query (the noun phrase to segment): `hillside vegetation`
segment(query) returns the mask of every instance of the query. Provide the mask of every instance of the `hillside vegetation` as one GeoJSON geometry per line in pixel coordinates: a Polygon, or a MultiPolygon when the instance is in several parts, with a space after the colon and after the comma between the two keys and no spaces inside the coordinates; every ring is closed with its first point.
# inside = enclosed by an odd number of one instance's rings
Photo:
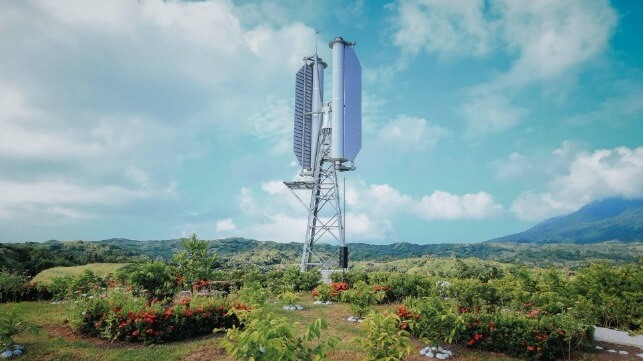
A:
{"type": "MultiPolygon", "coordinates": [[[[614,241],[588,245],[566,244],[494,243],[453,244],[426,244],[398,243],[386,245],[374,245],[362,243],[349,243],[350,263],[359,262],[381,263],[429,256],[435,258],[475,258],[506,263],[516,263],[532,266],[564,266],[575,268],[593,261],[605,261],[617,264],[637,263],[643,256],[643,242],[625,243],[614,241]]],[[[61,242],[53,241],[42,243],[18,243],[0,244],[0,268],[33,276],[46,269],[61,266],[65,267],[82,265],[92,263],[137,263],[148,260],[170,260],[173,254],[180,251],[182,240],[139,241],[122,239],[112,239],[98,242],[76,241],[61,242]]],[[[301,243],[286,243],[268,242],[239,238],[211,240],[207,250],[218,255],[217,266],[226,269],[236,269],[248,267],[266,270],[279,265],[298,264],[301,256],[301,243]]],[[[338,257],[338,249],[335,245],[318,244],[317,252],[331,259],[338,257]]]]}

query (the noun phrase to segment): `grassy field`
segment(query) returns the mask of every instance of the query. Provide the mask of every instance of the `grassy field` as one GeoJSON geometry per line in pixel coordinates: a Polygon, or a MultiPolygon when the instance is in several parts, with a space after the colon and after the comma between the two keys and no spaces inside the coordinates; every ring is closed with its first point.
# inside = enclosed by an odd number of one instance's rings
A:
{"type": "Polygon", "coordinates": [[[127,263],[94,263],[85,265],[70,267],[56,267],[45,270],[36,275],[33,279],[33,282],[46,283],[55,277],[74,276],[80,275],[84,270],[90,270],[100,277],[103,277],[110,273],[114,273],[119,269],[127,265],[127,263]]]}

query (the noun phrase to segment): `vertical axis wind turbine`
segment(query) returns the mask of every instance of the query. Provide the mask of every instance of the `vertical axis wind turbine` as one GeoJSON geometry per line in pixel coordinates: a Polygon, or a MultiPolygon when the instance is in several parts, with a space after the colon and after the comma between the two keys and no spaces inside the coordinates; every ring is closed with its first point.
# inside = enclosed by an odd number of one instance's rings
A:
{"type": "Polygon", "coordinates": [[[345,241],[345,226],[342,214],[342,205],[337,178],[337,172],[355,170],[354,161],[361,148],[361,66],[354,51],[355,44],[338,37],[328,44],[332,51],[333,70],[332,75],[332,102],[324,102],[323,94],[324,82],[324,71],[327,66],[317,54],[305,57],[303,67],[296,73],[294,128],[293,150],[302,169],[299,174],[303,180],[283,182],[308,210],[308,222],[303,247],[301,270],[306,271],[312,268],[331,269],[336,266],[344,269],[348,268],[348,248],[345,241]],[[340,245],[339,263],[326,258],[316,252],[315,245],[319,242],[332,241],[334,238],[340,245]],[[309,206],[305,204],[294,190],[311,190],[309,206]]]}

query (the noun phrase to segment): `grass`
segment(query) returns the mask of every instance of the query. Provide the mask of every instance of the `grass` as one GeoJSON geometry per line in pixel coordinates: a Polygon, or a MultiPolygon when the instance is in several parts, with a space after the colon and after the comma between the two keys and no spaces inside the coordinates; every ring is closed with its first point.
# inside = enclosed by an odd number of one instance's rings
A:
{"type": "MultiPolygon", "coordinates": [[[[15,337],[16,341],[25,346],[27,353],[19,359],[27,361],[72,360],[112,360],[116,361],[163,360],[181,360],[190,361],[211,360],[234,361],[218,345],[223,334],[215,334],[190,340],[158,345],[143,345],[118,342],[112,343],[75,334],[66,323],[67,313],[67,305],[53,305],[46,302],[24,302],[17,304],[0,304],[0,312],[5,312],[14,307],[27,322],[39,327],[39,332],[22,334],[15,337]]],[[[323,331],[324,336],[335,335],[341,340],[329,355],[329,360],[346,361],[364,360],[363,351],[352,341],[363,333],[362,324],[347,322],[346,318],[351,315],[349,305],[340,303],[329,305],[314,305],[310,296],[305,295],[301,303],[306,309],[302,311],[289,311],[281,309],[282,304],[270,302],[266,306],[276,314],[291,319],[297,333],[303,333],[309,323],[320,317],[327,320],[330,329],[323,331]]],[[[475,361],[490,360],[506,361],[515,359],[499,354],[468,349],[457,345],[447,346],[457,353],[453,360],[475,361]]],[[[419,340],[413,340],[414,352],[405,359],[412,361],[423,361],[428,359],[419,355],[419,350],[427,344],[419,340]]],[[[592,354],[581,354],[573,359],[594,359],[592,354]]],[[[376,306],[380,311],[395,309],[394,305],[376,306]]]]}
{"type": "Polygon", "coordinates": [[[50,282],[54,277],[75,276],[79,275],[86,270],[90,270],[99,277],[103,277],[110,273],[114,273],[119,269],[129,264],[126,263],[93,263],[87,265],[68,267],[56,267],[45,270],[36,275],[33,279],[33,282],[44,283],[50,282]]]}
{"type": "MultiPolygon", "coordinates": [[[[0,313],[15,307],[20,315],[29,323],[38,327],[38,332],[19,335],[14,339],[26,347],[27,353],[21,359],[26,361],[31,360],[39,361],[60,360],[116,360],[120,361],[157,360],[185,360],[189,361],[210,360],[234,361],[217,345],[223,334],[206,336],[196,339],[159,345],[144,345],[98,340],[74,334],[66,323],[67,313],[67,305],[53,305],[46,302],[25,302],[17,304],[0,304],[0,313]]],[[[303,333],[309,323],[320,317],[325,318],[330,328],[322,333],[327,336],[334,335],[340,337],[340,342],[330,354],[330,360],[350,361],[363,359],[363,354],[353,340],[362,334],[362,325],[345,321],[351,314],[348,304],[314,305],[310,297],[305,295],[302,304],[307,308],[303,311],[289,311],[281,309],[282,303],[271,303],[266,304],[275,314],[292,319],[297,333],[303,333]]],[[[493,359],[493,354],[457,349],[458,360],[484,360],[493,359]]],[[[426,343],[414,340],[415,351],[407,360],[426,360],[417,353],[426,343]]],[[[394,308],[390,305],[378,306],[381,310],[394,308]]],[[[510,358],[499,356],[496,360],[511,360],[510,358]]]]}

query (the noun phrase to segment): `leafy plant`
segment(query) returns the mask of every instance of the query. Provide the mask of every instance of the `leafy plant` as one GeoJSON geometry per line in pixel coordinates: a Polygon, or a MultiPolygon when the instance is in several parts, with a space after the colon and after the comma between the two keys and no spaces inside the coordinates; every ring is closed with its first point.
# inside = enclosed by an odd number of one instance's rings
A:
{"type": "Polygon", "coordinates": [[[272,313],[259,309],[251,312],[242,312],[238,314],[244,325],[243,330],[235,327],[227,330],[225,338],[221,341],[221,345],[229,355],[239,360],[282,360],[289,361],[326,360],[327,351],[333,348],[339,340],[336,336],[332,336],[325,340],[322,339],[322,330],[328,329],[326,321],[320,318],[312,322],[303,335],[296,335],[291,321],[282,317],[277,317],[272,313]]]}
{"type": "Polygon", "coordinates": [[[362,281],[358,281],[352,288],[342,292],[342,301],[350,303],[351,309],[357,317],[364,317],[373,305],[377,304],[385,295],[383,291],[377,292],[373,290],[374,289],[362,281]]]}
{"type": "Polygon", "coordinates": [[[237,296],[239,300],[252,306],[259,306],[264,305],[268,297],[268,293],[262,288],[259,282],[253,281],[255,282],[246,282],[242,288],[237,292],[237,296]]]}
{"type": "Polygon", "coordinates": [[[173,296],[176,290],[174,285],[175,277],[175,271],[165,263],[158,261],[153,262],[147,262],[126,267],[119,270],[117,277],[124,280],[135,288],[145,290],[151,299],[156,297],[161,299],[173,296]]]}
{"type": "Polygon", "coordinates": [[[436,345],[441,341],[451,343],[461,331],[465,329],[465,323],[457,308],[451,303],[438,297],[426,297],[421,299],[408,299],[404,302],[404,306],[413,314],[418,314],[411,331],[415,335],[420,338],[425,339],[436,345]]]}
{"type": "Polygon", "coordinates": [[[278,296],[279,300],[283,301],[286,305],[294,305],[298,302],[299,302],[301,298],[299,294],[292,292],[283,292],[278,296]]]}
{"type": "Polygon", "coordinates": [[[404,359],[404,357],[412,352],[413,348],[411,344],[408,331],[401,329],[402,321],[396,314],[390,313],[381,314],[373,311],[371,311],[366,318],[363,326],[366,330],[366,338],[355,338],[355,342],[363,348],[369,360],[395,361],[404,359]]]}
{"type": "Polygon", "coordinates": [[[17,307],[14,306],[13,308],[6,312],[0,313],[0,350],[7,348],[15,344],[13,337],[23,332],[36,330],[35,328],[24,321],[17,311],[17,307]]]}
{"type": "Polygon", "coordinates": [[[217,260],[216,256],[208,253],[208,249],[209,241],[202,240],[198,240],[194,233],[190,238],[182,241],[182,245],[184,250],[174,255],[173,260],[177,267],[179,272],[183,277],[184,287],[188,287],[191,289],[192,285],[196,282],[203,279],[211,279],[211,276],[217,264],[217,260]]]}

